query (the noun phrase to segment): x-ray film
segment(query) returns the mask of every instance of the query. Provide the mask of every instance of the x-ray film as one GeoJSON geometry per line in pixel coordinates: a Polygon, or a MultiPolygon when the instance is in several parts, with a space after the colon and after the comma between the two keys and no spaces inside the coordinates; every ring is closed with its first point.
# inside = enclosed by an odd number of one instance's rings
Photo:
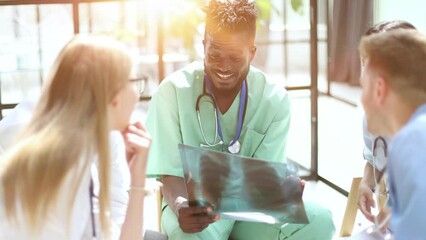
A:
{"type": "Polygon", "coordinates": [[[191,206],[211,206],[215,214],[220,213],[221,217],[243,221],[263,222],[274,224],[299,223],[308,223],[302,199],[302,187],[294,167],[285,163],[270,162],[207,149],[180,144],[179,147],[189,201],[191,206]]]}

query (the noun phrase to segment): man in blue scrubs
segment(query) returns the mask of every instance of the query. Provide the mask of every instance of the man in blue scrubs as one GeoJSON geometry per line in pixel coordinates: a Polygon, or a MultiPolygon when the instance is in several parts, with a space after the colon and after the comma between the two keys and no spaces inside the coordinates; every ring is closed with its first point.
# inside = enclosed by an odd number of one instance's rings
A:
{"type": "MultiPolygon", "coordinates": [[[[364,115],[362,126],[363,126],[363,130],[364,148],[363,155],[366,162],[364,170],[364,174],[359,186],[358,195],[358,204],[359,208],[365,217],[372,222],[374,222],[374,216],[370,210],[376,205],[373,195],[374,195],[374,189],[379,186],[383,188],[381,192],[387,190],[386,177],[382,177],[384,173],[384,169],[387,163],[387,151],[390,140],[390,137],[380,136],[376,136],[368,132],[367,127],[366,119],[364,115]],[[382,183],[375,184],[379,178],[383,179],[382,183]]],[[[392,20],[390,21],[386,21],[380,22],[374,25],[366,31],[365,36],[381,33],[398,29],[409,29],[416,30],[415,26],[408,22],[403,20],[392,20]]],[[[384,201],[382,202],[378,201],[378,209],[381,209],[382,205],[386,200],[386,196],[382,194],[379,198],[384,201]]],[[[385,213],[391,211],[385,207],[384,211],[380,214],[385,218],[385,213]]],[[[361,64],[363,65],[364,60],[361,60],[361,64]]]]}
{"type": "Polygon", "coordinates": [[[206,23],[203,43],[205,56],[204,63],[193,63],[166,78],[153,96],[148,112],[146,125],[153,138],[147,169],[148,175],[160,178],[163,183],[163,198],[162,227],[170,239],[190,239],[225,240],[229,238],[246,240],[303,239],[313,239],[324,240],[331,239],[334,233],[334,225],[329,211],[312,203],[305,203],[309,224],[287,224],[283,226],[233,221],[228,219],[219,219],[219,215],[208,215],[212,208],[200,206],[189,206],[183,178],[183,174],[178,147],[179,143],[237,154],[269,161],[286,162],[286,144],[290,120],[289,96],[282,85],[268,80],[264,74],[250,65],[256,51],[254,43],[256,28],[256,14],[254,3],[246,0],[230,1],[211,0],[205,9],[206,15],[206,23]]]}
{"type": "Polygon", "coordinates": [[[426,36],[412,30],[393,30],[385,33],[364,37],[360,44],[360,51],[365,63],[361,78],[361,85],[363,89],[362,100],[366,115],[368,130],[373,134],[389,136],[393,136],[389,151],[388,170],[392,209],[391,226],[395,240],[409,239],[411,240],[424,239],[425,233],[424,223],[426,222],[426,183],[424,179],[424,172],[426,168],[426,77],[426,36]]]}

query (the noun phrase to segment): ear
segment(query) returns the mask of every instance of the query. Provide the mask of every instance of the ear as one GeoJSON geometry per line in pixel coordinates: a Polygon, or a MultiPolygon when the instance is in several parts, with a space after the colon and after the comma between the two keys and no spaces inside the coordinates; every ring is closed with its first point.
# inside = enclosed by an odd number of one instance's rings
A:
{"type": "Polygon", "coordinates": [[[389,85],[385,78],[381,76],[377,78],[376,85],[376,96],[379,104],[383,106],[385,104],[389,91],[389,85]]]}
{"type": "Polygon", "coordinates": [[[202,41],[203,47],[203,52],[205,56],[206,53],[206,41],[204,38],[202,41]]]}
{"type": "Polygon", "coordinates": [[[253,45],[250,50],[250,63],[252,61],[254,57],[257,50],[257,46],[255,45],[253,45]]]}

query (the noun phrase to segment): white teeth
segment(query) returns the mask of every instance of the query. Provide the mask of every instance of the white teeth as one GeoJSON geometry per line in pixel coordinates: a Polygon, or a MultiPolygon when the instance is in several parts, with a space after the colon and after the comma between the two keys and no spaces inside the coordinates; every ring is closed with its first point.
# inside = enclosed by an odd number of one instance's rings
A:
{"type": "Polygon", "coordinates": [[[232,74],[227,75],[218,73],[219,77],[223,78],[227,78],[231,76],[232,74]]]}

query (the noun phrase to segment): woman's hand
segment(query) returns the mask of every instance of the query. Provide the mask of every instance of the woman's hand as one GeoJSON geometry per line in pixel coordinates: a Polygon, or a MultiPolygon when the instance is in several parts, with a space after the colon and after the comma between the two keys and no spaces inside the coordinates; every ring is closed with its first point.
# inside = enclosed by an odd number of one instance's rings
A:
{"type": "Polygon", "coordinates": [[[371,211],[371,209],[375,207],[375,202],[373,196],[373,192],[368,184],[362,181],[361,181],[359,186],[358,193],[358,204],[359,208],[362,213],[369,221],[374,222],[374,216],[371,211]]]}
{"type": "Polygon", "coordinates": [[[129,191],[129,200],[125,220],[122,226],[120,238],[121,240],[136,239],[142,239],[143,233],[142,235],[143,218],[144,200],[146,193],[145,187],[146,171],[146,166],[149,150],[151,143],[151,137],[141,122],[135,122],[137,123],[130,124],[122,133],[126,149],[126,154],[131,176],[131,187],[129,191]]]}
{"type": "Polygon", "coordinates": [[[151,143],[151,137],[143,124],[139,122],[134,123],[129,125],[122,133],[126,148],[126,154],[129,167],[131,175],[131,185],[137,187],[144,187],[145,180],[146,176],[145,174],[146,168],[146,164],[151,143]]]}

